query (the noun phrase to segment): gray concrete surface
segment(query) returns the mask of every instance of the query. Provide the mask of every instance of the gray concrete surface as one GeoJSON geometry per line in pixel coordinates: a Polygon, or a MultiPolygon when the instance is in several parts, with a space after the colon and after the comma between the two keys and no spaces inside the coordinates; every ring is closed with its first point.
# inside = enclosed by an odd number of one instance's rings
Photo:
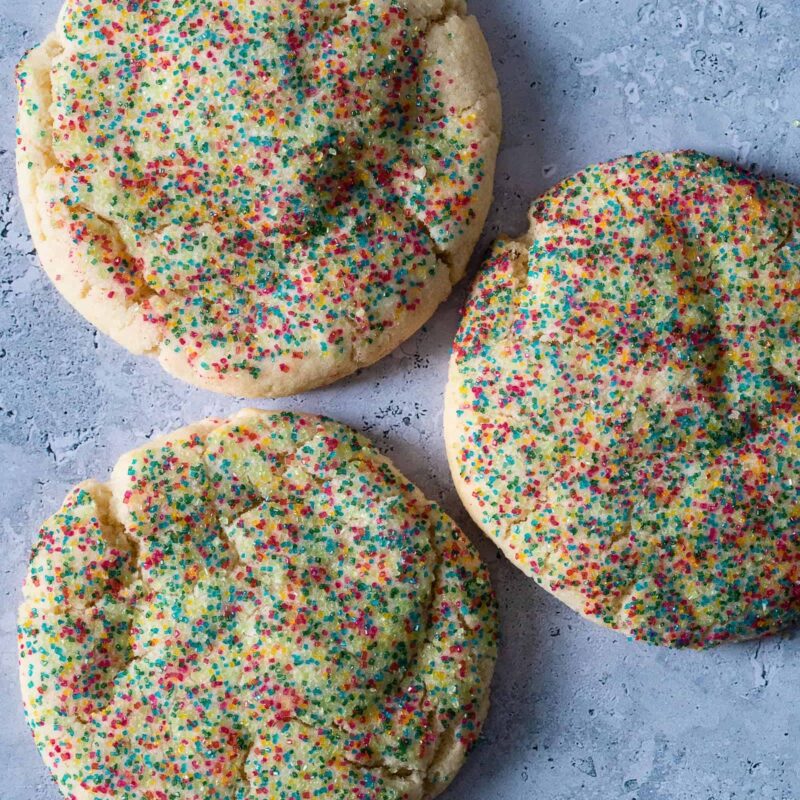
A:
{"type": "MultiPolygon", "coordinates": [[[[440,435],[441,401],[447,356],[465,292],[464,285],[420,334],[378,365],[334,387],[275,404],[333,415],[370,434],[401,468],[465,526],[491,566],[501,606],[503,641],[495,683],[493,708],[482,740],[446,798],[450,800],[799,800],[798,735],[800,728],[800,638],[795,634],[705,653],[669,652],[632,643],[579,619],[509,566],[468,521],[451,486],[440,435]]],[[[501,230],[521,231],[529,198],[585,164],[642,148],[701,148],[773,174],[800,180],[800,0],[471,0],[492,47],[504,94],[506,131],[497,180],[496,199],[482,247],[501,230]]],[[[166,376],[153,362],[132,357],[88,325],[61,300],[37,266],[15,192],[13,168],[15,92],[11,76],[16,59],[51,28],[60,0],[0,0],[0,543],[0,799],[55,800],[58,795],[38,757],[23,720],[16,679],[15,610],[30,543],[39,522],[57,508],[70,485],[87,476],[105,477],[118,454],[149,436],[206,415],[230,413],[243,403],[189,388],[166,376]]]]}

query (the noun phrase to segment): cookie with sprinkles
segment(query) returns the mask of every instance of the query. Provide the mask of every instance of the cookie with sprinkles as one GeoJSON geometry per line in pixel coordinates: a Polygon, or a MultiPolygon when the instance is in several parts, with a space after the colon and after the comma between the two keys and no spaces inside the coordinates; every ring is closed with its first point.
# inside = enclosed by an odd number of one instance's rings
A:
{"type": "Polygon", "coordinates": [[[19,104],[17,162],[21,198],[42,265],[62,295],[93,324],[134,353],[154,355],[169,373],[204,388],[245,396],[281,396],[328,383],[380,358],[421,327],[461,277],[489,210],[500,128],[500,101],[490,56],[479,26],[460,0],[66,0],[54,32],[18,66],[19,104]]]}
{"type": "Polygon", "coordinates": [[[327,419],[290,413],[243,411],[228,420],[206,420],[155,440],[120,459],[108,483],[89,481],[77,486],[41,530],[33,552],[19,616],[20,676],[27,717],[42,755],[67,799],[229,800],[323,798],[346,800],[412,800],[436,796],[453,779],[485,718],[496,651],[495,603],[488,576],[473,547],[451,520],[354,431],[327,419]]]}
{"type": "Polygon", "coordinates": [[[667,154],[644,153],[586,169],[537,199],[530,210],[530,231],[523,239],[499,241],[472,289],[453,350],[446,396],[445,433],[451,469],[460,495],[474,519],[515,564],[545,588],[589,618],[652,644],[698,647],[759,636],[797,623],[800,609],[800,189],[777,180],[757,177],[707,155],[682,152],[667,154]]]}

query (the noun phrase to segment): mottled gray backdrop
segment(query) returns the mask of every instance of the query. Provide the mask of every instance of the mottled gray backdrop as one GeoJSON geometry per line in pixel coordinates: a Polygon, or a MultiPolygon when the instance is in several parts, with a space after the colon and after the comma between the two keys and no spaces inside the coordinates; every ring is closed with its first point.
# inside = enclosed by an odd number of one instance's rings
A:
{"type": "MultiPolygon", "coordinates": [[[[329,389],[268,405],[326,413],[367,432],[415,482],[465,526],[490,564],[501,607],[503,641],[494,687],[493,707],[482,740],[446,798],[450,800],[706,800],[799,800],[798,735],[800,720],[800,637],[793,635],[702,653],[665,651],[631,643],[578,618],[507,564],[468,520],[450,483],[440,431],[446,362],[466,289],[463,284],[425,329],[383,362],[329,389]]],[[[479,254],[499,231],[522,232],[528,200],[559,179],[590,163],[640,149],[697,148],[800,182],[800,0],[472,0],[494,54],[504,98],[505,131],[492,214],[479,254]]],[[[16,195],[13,163],[15,96],[12,74],[17,59],[52,27],[60,0],[0,0],[0,487],[0,799],[53,800],[58,796],[35,750],[23,720],[16,675],[15,612],[30,543],[39,523],[57,508],[69,487],[88,476],[104,479],[117,456],[149,436],[210,414],[227,414],[245,403],[190,388],[165,375],[153,361],[132,357],[85,322],[60,298],[38,267],[16,195]]]]}

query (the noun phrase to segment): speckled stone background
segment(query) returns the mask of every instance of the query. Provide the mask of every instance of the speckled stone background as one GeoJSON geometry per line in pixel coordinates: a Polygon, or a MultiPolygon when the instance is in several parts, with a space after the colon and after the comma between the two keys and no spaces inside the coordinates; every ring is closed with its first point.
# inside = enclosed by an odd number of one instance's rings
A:
{"type": "MultiPolygon", "coordinates": [[[[490,564],[501,607],[503,641],[494,687],[494,705],[480,743],[446,800],[799,800],[800,633],[705,653],[670,652],[635,644],[583,621],[510,567],[467,519],[449,480],[440,430],[446,362],[466,290],[464,284],[424,330],[380,364],[331,388],[272,405],[330,414],[369,434],[414,481],[464,525],[490,564]]],[[[557,180],[590,163],[640,149],[694,147],[800,182],[800,0],[471,0],[492,48],[505,100],[505,136],[499,163],[495,203],[479,255],[498,231],[522,232],[528,201],[557,180]]],[[[165,375],[154,362],[133,357],[84,322],[58,295],[38,267],[16,195],[13,163],[15,96],[12,74],[17,59],[52,27],[60,0],[0,0],[0,476],[0,799],[53,800],[59,797],[38,757],[23,720],[16,675],[15,608],[32,538],[39,523],[57,508],[69,487],[86,476],[105,478],[118,455],[149,436],[203,416],[229,413],[244,403],[187,387],[165,375]]]]}

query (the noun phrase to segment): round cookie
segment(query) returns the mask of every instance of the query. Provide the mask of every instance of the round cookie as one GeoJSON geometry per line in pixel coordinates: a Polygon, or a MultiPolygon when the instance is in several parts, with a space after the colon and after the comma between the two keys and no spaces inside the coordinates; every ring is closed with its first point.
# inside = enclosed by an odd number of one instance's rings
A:
{"type": "Polygon", "coordinates": [[[518,567],[583,615],[650,643],[698,647],[774,632],[798,621],[800,607],[800,189],[777,180],[756,177],[707,155],[684,152],[661,155],[647,152],[590,168],[556,186],[531,206],[529,234],[518,241],[500,241],[474,284],[454,347],[446,396],[445,433],[451,469],[461,497],[474,519],[518,567]]]}
{"type": "Polygon", "coordinates": [[[245,396],[285,395],[331,382],[379,359],[423,325],[462,275],[489,208],[500,127],[500,100],[488,48],[477,23],[461,0],[274,0],[268,2],[67,0],[54,33],[28,54],[17,69],[20,98],[17,161],[21,198],[41,262],[61,294],[92,323],[134,353],[154,355],[171,374],[209,389],[245,396]]]}
{"type": "Polygon", "coordinates": [[[496,651],[495,604],[486,570],[461,531],[358,434],[328,419],[285,413],[244,410],[229,420],[206,420],[170,434],[120,458],[108,484],[88,481],[72,490],[61,509],[44,524],[34,549],[19,616],[20,674],[27,715],[39,749],[66,797],[75,800],[112,797],[116,800],[226,800],[320,798],[395,800],[434,797],[453,779],[485,718],[496,651]]]}

